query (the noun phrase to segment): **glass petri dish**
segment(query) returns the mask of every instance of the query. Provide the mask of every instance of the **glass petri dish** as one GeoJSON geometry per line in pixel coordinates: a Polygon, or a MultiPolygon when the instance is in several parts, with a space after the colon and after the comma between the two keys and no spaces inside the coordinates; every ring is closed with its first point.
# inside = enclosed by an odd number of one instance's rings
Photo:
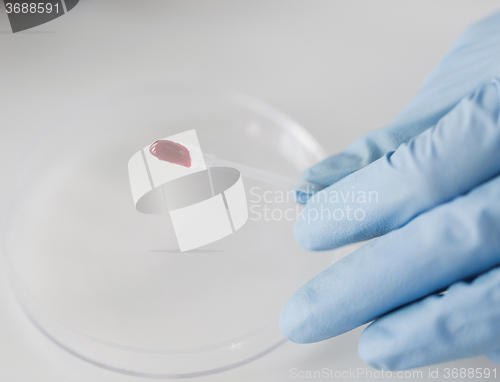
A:
{"type": "Polygon", "coordinates": [[[285,341],[278,327],[279,312],[286,300],[298,287],[332,263],[332,253],[310,254],[298,247],[293,238],[292,227],[300,207],[293,203],[290,190],[243,176],[250,218],[242,228],[223,239],[193,250],[180,253],[169,216],[143,214],[134,209],[126,164],[134,153],[158,139],[192,129],[196,130],[203,151],[226,160],[292,177],[323,158],[324,151],[308,132],[288,117],[265,104],[248,96],[203,85],[183,83],[135,87],[101,99],[61,117],[45,134],[32,140],[32,153],[18,169],[24,177],[19,183],[19,197],[3,240],[8,267],[15,293],[32,322],[56,343],[82,359],[114,371],[135,375],[168,378],[199,376],[239,366],[268,353],[285,341]]]}

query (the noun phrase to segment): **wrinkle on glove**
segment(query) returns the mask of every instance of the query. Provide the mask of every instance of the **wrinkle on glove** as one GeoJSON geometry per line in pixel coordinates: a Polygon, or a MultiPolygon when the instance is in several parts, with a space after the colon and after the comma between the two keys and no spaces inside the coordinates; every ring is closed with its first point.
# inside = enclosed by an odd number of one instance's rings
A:
{"type": "Polygon", "coordinates": [[[401,370],[420,367],[430,364],[477,356],[489,351],[494,352],[500,342],[500,267],[476,278],[472,283],[459,282],[451,286],[443,296],[431,296],[381,318],[369,325],[362,334],[359,344],[359,354],[363,361],[373,368],[388,370],[401,370]]]}

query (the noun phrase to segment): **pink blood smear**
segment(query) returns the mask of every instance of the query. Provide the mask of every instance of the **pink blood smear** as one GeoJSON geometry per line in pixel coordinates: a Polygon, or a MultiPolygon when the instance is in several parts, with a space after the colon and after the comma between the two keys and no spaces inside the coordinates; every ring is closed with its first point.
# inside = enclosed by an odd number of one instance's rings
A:
{"type": "Polygon", "coordinates": [[[149,150],[151,154],[160,160],[179,165],[189,168],[191,165],[191,157],[188,149],[184,146],[178,143],[167,140],[158,140],[151,145],[149,150]]]}

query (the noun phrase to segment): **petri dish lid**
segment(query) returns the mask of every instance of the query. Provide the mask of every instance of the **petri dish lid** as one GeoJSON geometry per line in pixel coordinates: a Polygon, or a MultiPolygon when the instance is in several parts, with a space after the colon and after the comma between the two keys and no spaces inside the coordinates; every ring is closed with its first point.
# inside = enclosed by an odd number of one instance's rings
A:
{"type": "Polygon", "coordinates": [[[145,376],[171,378],[197,376],[221,371],[241,365],[266,354],[285,341],[278,327],[279,312],[286,299],[303,283],[332,263],[331,253],[310,254],[299,248],[293,239],[292,226],[301,206],[294,204],[290,190],[271,183],[242,176],[249,217],[241,228],[221,239],[182,253],[169,214],[145,214],[136,210],[131,193],[127,164],[133,155],[156,140],[194,129],[203,151],[232,162],[297,178],[302,171],[324,157],[323,150],[310,134],[290,118],[261,102],[245,95],[204,85],[183,83],[140,86],[107,96],[62,117],[31,143],[32,153],[20,166],[19,195],[4,240],[8,267],[15,293],[31,320],[51,339],[75,355],[94,364],[123,373],[145,376]]]}

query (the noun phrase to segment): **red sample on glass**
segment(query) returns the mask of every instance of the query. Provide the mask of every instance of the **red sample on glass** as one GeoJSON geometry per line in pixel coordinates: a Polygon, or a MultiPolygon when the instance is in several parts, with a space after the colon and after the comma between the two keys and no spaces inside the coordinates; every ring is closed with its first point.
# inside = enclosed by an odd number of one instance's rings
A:
{"type": "Polygon", "coordinates": [[[191,165],[191,157],[188,149],[184,146],[178,143],[172,141],[166,140],[158,140],[151,145],[149,149],[150,153],[154,156],[160,160],[179,165],[189,168],[191,165]]]}

